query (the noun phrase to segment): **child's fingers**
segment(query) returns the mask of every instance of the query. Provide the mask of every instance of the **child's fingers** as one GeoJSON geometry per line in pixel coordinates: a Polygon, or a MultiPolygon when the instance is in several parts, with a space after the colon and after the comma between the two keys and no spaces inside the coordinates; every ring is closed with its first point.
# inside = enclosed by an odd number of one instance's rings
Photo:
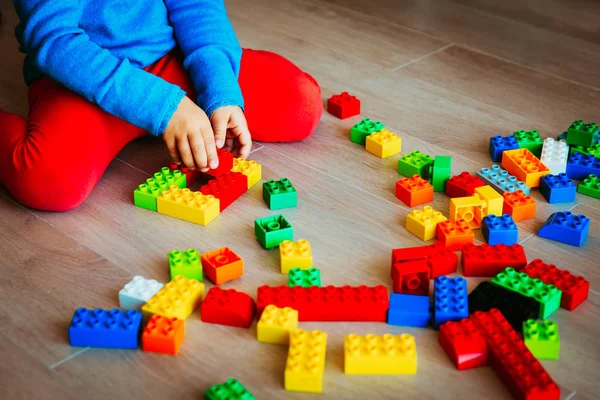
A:
{"type": "Polygon", "coordinates": [[[212,127],[214,134],[215,143],[217,148],[222,149],[225,143],[227,130],[229,119],[229,115],[225,116],[227,117],[223,119],[222,115],[215,111],[211,120],[212,127]]]}
{"type": "Polygon", "coordinates": [[[207,159],[207,153],[205,149],[205,144],[202,135],[198,134],[189,135],[189,140],[196,166],[201,170],[199,171],[205,172],[209,170],[207,159]]]}
{"type": "Polygon", "coordinates": [[[181,161],[177,147],[175,138],[166,138],[165,136],[165,141],[171,160],[176,163],[180,165],[181,161]]]}
{"type": "Polygon", "coordinates": [[[227,136],[225,142],[224,148],[230,152],[234,151],[233,150],[234,145],[235,141],[234,142],[234,137],[227,136]]]}
{"type": "Polygon", "coordinates": [[[249,155],[251,150],[252,144],[251,136],[246,124],[244,123],[238,125],[231,129],[239,144],[239,149],[237,149],[238,156],[242,158],[247,159],[249,155]]]}
{"type": "Polygon", "coordinates": [[[215,141],[215,136],[210,122],[207,118],[205,122],[201,126],[201,132],[204,144],[205,159],[204,165],[210,169],[214,169],[218,167],[219,163],[215,141]]]}
{"type": "Polygon", "coordinates": [[[192,156],[188,139],[185,135],[177,140],[177,146],[179,150],[179,154],[185,166],[189,168],[195,168],[194,158],[192,156]]]}

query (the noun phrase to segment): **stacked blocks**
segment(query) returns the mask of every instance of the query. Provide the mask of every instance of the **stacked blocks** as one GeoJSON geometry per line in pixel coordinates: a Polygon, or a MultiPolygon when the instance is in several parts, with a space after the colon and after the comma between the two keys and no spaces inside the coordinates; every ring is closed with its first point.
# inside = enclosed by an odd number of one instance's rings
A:
{"type": "Polygon", "coordinates": [[[210,181],[205,185],[200,188],[200,192],[206,196],[211,195],[218,199],[221,213],[225,209],[247,191],[248,187],[248,177],[240,172],[231,172],[231,168],[230,166],[226,173],[223,174],[210,181]]]}
{"type": "Polygon", "coordinates": [[[569,158],[567,164],[566,173],[570,179],[581,180],[592,174],[597,176],[600,175],[600,159],[591,154],[585,155],[575,151],[569,158]]]}
{"type": "Polygon", "coordinates": [[[205,226],[220,214],[221,204],[219,199],[211,195],[205,195],[199,192],[193,192],[188,188],[182,189],[173,184],[169,189],[163,192],[157,199],[157,211],[162,214],[167,215],[184,220],[205,226]]]}
{"type": "Polygon", "coordinates": [[[271,249],[277,246],[281,243],[287,240],[293,240],[293,228],[282,214],[277,215],[261,218],[255,220],[255,235],[264,248],[271,249]]]}
{"type": "Polygon", "coordinates": [[[449,215],[449,219],[454,221],[461,220],[465,221],[471,229],[480,229],[482,219],[484,215],[483,203],[479,196],[470,196],[468,197],[453,198],[450,200],[449,215]]]}
{"type": "Polygon", "coordinates": [[[455,221],[451,221],[449,220],[437,223],[437,240],[452,250],[460,250],[464,244],[474,243],[474,234],[467,222],[462,219],[455,221]]]}
{"type": "Polygon", "coordinates": [[[473,196],[475,188],[486,185],[481,179],[476,176],[471,175],[469,172],[463,171],[461,174],[454,176],[447,181],[446,186],[446,195],[451,198],[458,197],[464,197],[473,196]]]}
{"type": "Polygon", "coordinates": [[[571,145],[588,147],[598,143],[598,127],[595,122],[585,123],[581,120],[575,120],[568,129],[567,134],[567,144],[571,145]]]}
{"type": "Polygon", "coordinates": [[[529,219],[534,218],[536,213],[536,204],[533,199],[520,190],[519,190],[513,193],[503,193],[504,201],[502,213],[511,215],[514,221],[517,222],[529,219]]]}
{"type": "Polygon", "coordinates": [[[430,302],[428,294],[425,296],[391,293],[387,321],[389,325],[420,327],[427,327],[431,318],[430,302]]]}
{"type": "Polygon", "coordinates": [[[418,260],[396,263],[392,271],[393,287],[393,293],[399,293],[421,295],[429,295],[429,284],[431,271],[427,263],[423,258],[418,260]]]}
{"type": "Polygon", "coordinates": [[[446,183],[450,178],[451,174],[451,170],[452,158],[448,156],[436,156],[432,165],[431,170],[430,176],[430,180],[434,188],[434,192],[445,192],[446,188],[446,183]]]}
{"type": "Polygon", "coordinates": [[[200,282],[203,282],[203,273],[201,260],[197,250],[191,248],[184,252],[176,250],[169,253],[168,257],[171,279],[173,279],[177,276],[183,276],[189,279],[194,279],[200,282]]]}
{"type": "Polygon", "coordinates": [[[540,181],[539,191],[550,204],[565,202],[574,202],[576,197],[576,187],[572,180],[564,173],[560,173],[559,175],[550,174],[543,177],[540,181]]]}
{"type": "Polygon", "coordinates": [[[458,370],[465,370],[485,366],[489,364],[488,348],[485,339],[479,331],[468,318],[457,321],[448,321],[440,326],[439,335],[438,339],[441,346],[452,361],[458,370]]]}
{"type": "Polygon", "coordinates": [[[234,280],[242,276],[244,271],[244,264],[242,259],[237,254],[227,247],[224,247],[202,254],[201,259],[204,274],[214,283],[218,285],[234,280]]]}
{"type": "Polygon", "coordinates": [[[538,232],[538,236],[552,240],[580,247],[588,236],[590,221],[585,215],[574,215],[568,211],[554,213],[547,219],[544,225],[538,232]]]}
{"type": "Polygon", "coordinates": [[[310,332],[301,329],[297,329],[291,333],[288,356],[286,364],[284,379],[285,385],[285,390],[292,391],[320,393],[323,389],[323,378],[326,352],[327,334],[321,331],[317,330],[310,332]]]}
{"type": "Polygon", "coordinates": [[[264,343],[283,344],[288,344],[289,342],[290,333],[297,329],[298,325],[298,311],[288,307],[283,308],[279,308],[273,305],[268,305],[264,310],[257,324],[257,340],[264,343]]]}
{"type": "Polygon", "coordinates": [[[440,325],[448,321],[455,321],[468,317],[468,307],[467,284],[465,279],[459,276],[452,278],[442,277],[435,278],[434,284],[433,324],[436,329],[440,325]]]}
{"type": "Polygon", "coordinates": [[[280,252],[281,273],[285,274],[294,268],[298,268],[304,270],[310,269],[313,265],[313,261],[310,243],[306,240],[302,239],[296,242],[293,242],[289,240],[285,240],[279,244],[280,252]]]}
{"type": "Polygon", "coordinates": [[[205,174],[212,176],[217,178],[230,172],[233,166],[234,155],[227,150],[222,148],[223,149],[217,149],[217,153],[219,164],[217,168],[206,171],[205,174]]]}
{"type": "Polygon", "coordinates": [[[386,158],[392,155],[400,153],[402,143],[401,139],[397,134],[390,132],[385,128],[378,132],[375,132],[365,138],[365,147],[366,151],[375,155],[380,158],[386,158]]]}
{"type": "Polygon", "coordinates": [[[254,318],[255,312],[255,304],[253,299],[248,295],[242,292],[239,292],[233,289],[224,290],[218,287],[212,287],[208,292],[206,297],[200,307],[201,318],[204,322],[245,328],[249,328],[254,318]]]}
{"type": "Polygon", "coordinates": [[[230,172],[236,172],[241,173],[247,177],[247,188],[249,189],[262,179],[262,165],[253,160],[249,161],[242,158],[235,158],[233,162],[233,166],[230,172]]]}
{"type": "Polygon", "coordinates": [[[540,178],[550,172],[548,168],[534,155],[527,149],[520,149],[516,150],[511,150],[503,152],[502,165],[509,173],[513,175],[519,180],[525,182],[526,186],[530,188],[538,187],[540,178]]]}
{"type": "Polygon", "coordinates": [[[289,271],[288,278],[288,286],[293,287],[297,286],[306,287],[316,286],[320,287],[321,283],[320,270],[314,268],[310,268],[305,270],[298,268],[294,268],[289,271]]]}
{"type": "Polygon", "coordinates": [[[528,132],[523,130],[519,130],[515,132],[514,131],[513,135],[519,145],[519,148],[526,148],[533,154],[537,157],[540,157],[542,150],[543,146],[543,142],[537,130],[532,130],[528,132]]]}
{"type": "Polygon", "coordinates": [[[537,321],[533,319],[523,322],[523,333],[525,345],[537,359],[550,359],[555,360],[559,359],[560,345],[560,339],[557,324],[552,321],[537,321]]]}
{"type": "Polygon", "coordinates": [[[286,178],[282,178],[278,181],[268,180],[263,184],[263,199],[271,210],[293,207],[297,207],[297,193],[290,181],[286,178]]]}
{"type": "Polygon", "coordinates": [[[344,370],[345,374],[357,375],[381,375],[416,374],[417,368],[417,351],[414,337],[407,334],[396,336],[389,334],[385,334],[382,336],[376,336],[372,334],[361,336],[354,334],[350,334],[344,338],[344,370]]]}
{"type": "Polygon", "coordinates": [[[125,285],[119,292],[119,307],[123,309],[140,311],[142,306],[165,285],[153,279],[146,279],[141,276],[134,276],[132,280],[125,285]]]}
{"type": "Polygon", "coordinates": [[[483,221],[482,230],[483,235],[486,241],[490,245],[498,245],[496,244],[512,245],[518,243],[518,229],[510,214],[503,214],[502,216],[490,215],[486,216],[483,221]]]}
{"type": "Polygon", "coordinates": [[[453,251],[440,242],[435,242],[433,245],[429,245],[411,248],[393,249],[392,252],[391,275],[393,279],[398,272],[404,262],[413,261],[424,260],[429,268],[432,279],[442,275],[446,275],[456,272],[458,263],[458,257],[453,251]]]}
{"type": "Polygon", "coordinates": [[[521,190],[528,194],[530,193],[530,189],[524,184],[526,183],[520,181],[499,166],[494,164],[489,168],[482,168],[477,174],[478,177],[501,194],[508,192],[514,192],[518,190],[521,190]]]}
{"type": "Polygon", "coordinates": [[[75,312],[68,330],[70,346],[89,347],[134,349],[138,348],[138,339],[140,331],[142,319],[142,313],[133,310],[123,311],[116,309],[111,310],[78,308],[75,312]]]}
{"type": "Polygon", "coordinates": [[[360,114],[360,100],[346,92],[342,92],[342,93],[338,95],[334,95],[328,99],[327,104],[327,111],[338,118],[344,119],[360,114]]]}
{"type": "Polygon", "coordinates": [[[502,196],[489,185],[485,185],[477,188],[475,190],[474,196],[479,197],[482,203],[482,209],[483,213],[482,216],[486,216],[490,214],[497,215],[502,214],[503,204],[504,201],[502,196]]]}
{"type": "Polygon", "coordinates": [[[142,307],[142,311],[147,317],[154,313],[168,318],[177,318],[184,321],[198,306],[202,299],[204,292],[204,284],[194,280],[190,280],[182,276],[177,276],[160,290],[142,307]]]}
{"type": "Polygon", "coordinates": [[[396,182],[396,188],[395,193],[396,197],[410,207],[414,207],[420,205],[434,201],[433,200],[434,188],[427,180],[423,179],[418,175],[415,175],[410,178],[403,178],[396,182]]]}
{"type": "Polygon", "coordinates": [[[354,143],[360,144],[364,146],[366,142],[366,137],[372,134],[372,133],[380,131],[386,127],[378,121],[371,121],[368,117],[359,122],[351,128],[350,136],[350,140],[354,143]]]}
{"type": "Polygon", "coordinates": [[[204,400],[255,400],[255,398],[239,381],[233,378],[229,378],[225,383],[211,386],[204,394],[204,400]]]}
{"type": "Polygon", "coordinates": [[[440,222],[447,220],[447,218],[443,216],[441,212],[435,211],[431,206],[426,206],[421,210],[415,210],[407,215],[406,226],[407,231],[424,241],[426,241],[435,238],[437,225],[440,222]]]}
{"type": "Polygon", "coordinates": [[[544,142],[540,159],[543,164],[546,165],[552,174],[557,174],[564,173],[566,169],[567,160],[569,152],[568,146],[565,141],[556,141],[552,138],[546,138],[544,142]]]}
{"type": "Polygon", "coordinates": [[[600,199],[600,179],[594,174],[590,175],[581,182],[580,183],[577,188],[577,192],[581,193],[581,194],[589,196],[600,199]]]}
{"type": "Polygon", "coordinates": [[[434,160],[430,156],[426,154],[422,154],[419,150],[415,150],[411,153],[407,154],[398,160],[398,174],[408,177],[416,175],[420,175],[423,179],[429,179],[429,170],[434,160]]]}
{"type": "Polygon", "coordinates": [[[176,318],[167,318],[157,315],[152,315],[149,320],[142,334],[142,350],[148,352],[153,352],[177,355],[182,344],[185,334],[184,322],[176,318]]]}
{"type": "Polygon", "coordinates": [[[134,205],[143,208],[154,211],[157,211],[157,198],[165,191],[174,185],[182,189],[186,187],[186,176],[180,171],[170,171],[168,167],[163,167],[160,172],[155,173],[152,178],[145,180],[147,181],[134,190],[134,205]]]}
{"type": "Polygon", "coordinates": [[[519,145],[516,139],[511,135],[504,137],[496,135],[490,138],[489,152],[493,162],[500,162],[502,158],[502,153],[506,150],[511,150],[518,149],[519,145]]]}
{"type": "Polygon", "coordinates": [[[478,245],[469,244],[463,246],[461,260],[463,276],[470,277],[493,277],[505,269],[507,265],[512,266],[516,269],[523,268],[527,263],[526,255],[522,246],[518,244],[507,246],[503,244],[493,245],[486,244],[478,245]]]}
{"type": "Polygon", "coordinates": [[[584,155],[589,155],[589,154],[593,155],[598,158],[600,157],[600,144],[595,144],[593,145],[588,147],[580,146],[571,146],[569,155],[571,155],[576,152],[579,152],[584,155]]]}
{"type": "Polygon", "coordinates": [[[170,171],[174,171],[178,170],[179,171],[186,176],[186,187],[188,187],[195,183],[200,178],[201,174],[200,169],[190,169],[186,167],[175,162],[170,162],[168,167],[170,171]]]}

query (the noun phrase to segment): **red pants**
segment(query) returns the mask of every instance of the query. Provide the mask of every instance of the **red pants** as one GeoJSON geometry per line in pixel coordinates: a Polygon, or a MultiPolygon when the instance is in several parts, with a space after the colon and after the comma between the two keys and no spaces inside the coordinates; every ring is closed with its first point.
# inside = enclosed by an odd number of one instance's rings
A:
{"type": "MultiPolygon", "coordinates": [[[[146,134],[143,130],[111,115],[49,78],[45,77],[32,83],[29,89],[29,120],[0,110],[0,181],[18,201],[32,208],[53,211],[65,211],[75,208],[84,201],[99,181],[108,165],[127,143],[146,134]]],[[[239,80],[245,101],[245,113],[253,140],[269,142],[287,142],[305,139],[314,131],[321,117],[322,105],[320,88],[315,80],[283,57],[269,52],[244,49],[239,80]]],[[[177,54],[171,53],[145,70],[181,87],[191,99],[195,98],[193,86],[177,54]]]]}

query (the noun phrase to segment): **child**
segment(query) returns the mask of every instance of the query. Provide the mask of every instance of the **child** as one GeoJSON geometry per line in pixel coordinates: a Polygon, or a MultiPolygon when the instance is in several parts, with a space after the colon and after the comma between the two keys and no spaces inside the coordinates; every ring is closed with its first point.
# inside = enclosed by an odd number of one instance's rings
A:
{"type": "Polygon", "coordinates": [[[25,54],[24,73],[29,89],[29,120],[0,110],[0,180],[17,200],[33,208],[55,211],[70,210],[82,203],[99,181],[107,166],[127,143],[146,134],[162,135],[171,158],[175,161],[204,171],[217,166],[216,148],[227,147],[237,156],[248,157],[253,139],[270,142],[285,142],[305,139],[314,131],[322,113],[320,88],[314,79],[282,57],[272,53],[241,48],[226,14],[223,0],[13,0],[21,22],[15,32],[25,54]]]}

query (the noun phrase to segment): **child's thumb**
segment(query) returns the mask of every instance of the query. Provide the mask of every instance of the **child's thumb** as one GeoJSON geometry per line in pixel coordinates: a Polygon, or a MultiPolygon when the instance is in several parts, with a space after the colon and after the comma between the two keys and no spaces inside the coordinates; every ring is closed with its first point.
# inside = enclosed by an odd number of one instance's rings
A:
{"type": "Polygon", "coordinates": [[[213,129],[215,140],[216,147],[219,149],[223,148],[225,143],[228,121],[221,119],[214,119],[213,124],[213,129]]]}

